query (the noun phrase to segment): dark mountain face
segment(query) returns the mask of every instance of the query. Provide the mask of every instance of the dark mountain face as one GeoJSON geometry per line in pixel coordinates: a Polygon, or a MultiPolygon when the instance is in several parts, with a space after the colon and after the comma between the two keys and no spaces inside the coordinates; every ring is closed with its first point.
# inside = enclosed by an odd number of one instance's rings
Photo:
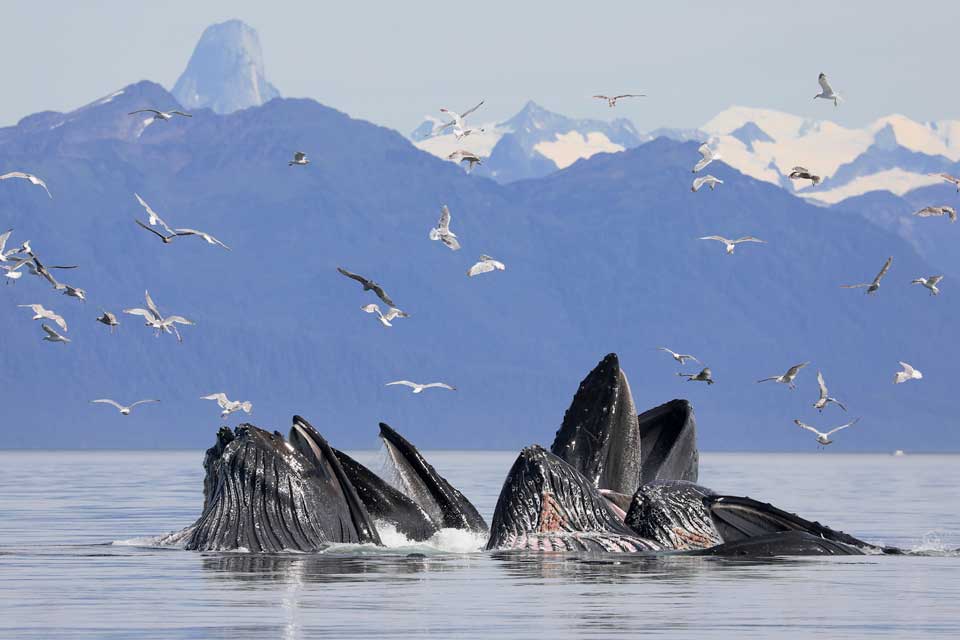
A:
{"type": "Polygon", "coordinates": [[[0,289],[0,330],[7,337],[0,364],[10,375],[4,394],[6,446],[202,447],[219,424],[215,405],[198,397],[217,391],[254,402],[252,421],[269,430],[296,413],[307,416],[341,448],[375,446],[377,421],[387,420],[427,447],[515,448],[551,437],[583,372],[605,352],[620,352],[640,411],[678,396],[690,397],[697,412],[703,449],[809,449],[808,438],[790,422],[795,417],[825,427],[847,416],[813,411],[816,366],[822,368],[833,393],[864,418],[834,449],[956,449],[960,436],[946,428],[952,415],[944,380],[954,347],[948,322],[958,311],[948,292],[933,300],[908,281],[931,268],[898,236],[813,206],[716,163],[709,169],[726,182],[714,192],[689,190],[697,144],[657,140],[625,153],[599,155],[556,174],[503,187],[419,151],[400,135],[307,100],[278,100],[223,117],[202,109],[192,118],[150,123],[126,113],[147,105],[175,108],[174,98],[152,83],[140,83],[105,101],[68,114],[39,114],[0,132],[0,171],[27,170],[46,178],[54,199],[21,180],[0,182],[0,222],[14,229],[11,247],[26,239],[46,262],[81,265],[61,279],[88,290],[87,304],[65,297],[32,276],[0,289]],[[116,336],[94,321],[102,306],[114,312],[142,305],[145,288],[165,313],[179,313],[197,323],[183,329],[183,345],[166,335],[157,338],[134,316],[123,315],[116,336]],[[139,193],[171,225],[206,230],[233,248],[229,252],[189,237],[165,245],[132,222],[145,217],[133,193],[139,193]],[[377,299],[334,270],[339,265],[377,280],[409,317],[386,329],[359,307],[377,299]],[[16,304],[41,303],[67,316],[72,344],[42,343],[40,327],[16,304]],[[682,382],[674,362],[654,348],[661,345],[695,354],[713,369],[716,386],[682,382]],[[464,249],[455,253],[426,237],[445,203],[464,249]],[[125,418],[87,401],[98,397],[163,399],[125,418]],[[808,358],[815,363],[798,377],[799,392],[754,382],[808,358]],[[895,255],[893,269],[876,297],[837,286],[871,279],[888,255],[895,255]],[[384,383],[399,379],[452,382],[459,391],[413,395],[384,383]],[[733,257],[699,235],[757,235],[769,244],[740,246],[733,257]],[[464,272],[484,252],[507,264],[507,271],[467,278],[464,272]],[[925,381],[892,387],[893,372],[902,358],[924,371],[925,381]],[[307,152],[311,165],[288,167],[295,150],[307,152]]]}

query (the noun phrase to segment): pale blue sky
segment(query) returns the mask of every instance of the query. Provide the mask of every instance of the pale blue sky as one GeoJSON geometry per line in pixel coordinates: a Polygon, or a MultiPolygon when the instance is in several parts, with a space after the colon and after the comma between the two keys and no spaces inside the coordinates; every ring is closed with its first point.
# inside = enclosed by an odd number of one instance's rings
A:
{"type": "Polygon", "coordinates": [[[960,22],[960,1],[775,3],[769,2],[499,2],[353,2],[268,3],[247,0],[147,3],[115,2],[4,2],[0,27],[0,55],[5,62],[0,126],[42,109],[69,110],[140,79],[152,79],[171,89],[206,25],[238,17],[260,31],[268,77],[285,96],[309,96],[352,115],[406,131],[441,106],[463,109],[484,97],[487,101],[482,120],[507,118],[529,98],[572,117],[628,116],[641,128],[698,126],[731,104],[774,108],[808,116],[830,117],[850,127],[896,111],[918,120],[960,118],[960,84],[956,80],[956,30],[960,22]],[[839,108],[813,99],[818,72],[825,71],[848,101],[839,108]],[[613,112],[590,94],[622,91],[646,92],[650,98],[622,104],[613,112]]]}

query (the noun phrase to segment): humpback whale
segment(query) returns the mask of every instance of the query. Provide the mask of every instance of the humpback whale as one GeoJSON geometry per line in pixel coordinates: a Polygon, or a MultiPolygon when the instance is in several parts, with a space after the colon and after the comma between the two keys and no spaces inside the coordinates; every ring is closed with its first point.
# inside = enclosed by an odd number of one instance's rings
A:
{"type": "Polygon", "coordinates": [[[219,430],[215,444],[204,454],[204,505],[195,524],[161,538],[161,542],[199,551],[248,550],[253,552],[318,551],[333,543],[381,544],[378,527],[391,526],[414,542],[427,540],[443,528],[455,528],[488,535],[486,549],[545,552],[662,553],[690,555],[759,556],[782,555],[852,555],[866,553],[901,553],[899,549],[874,546],[850,535],[752,498],[720,494],[700,484],[695,413],[687,400],[675,399],[638,415],[630,385],[615,353],[606,355],[579,385],[549,451],[536,444],[523,449],[507,474],[489,527],[475,506],[432,467],[416,447],[388,425],[380,422],[380,436],[395,477],[389,483],[345,453],[334,449],[306,419],[295,416],[287,439],[248,424],[219,430]]]}

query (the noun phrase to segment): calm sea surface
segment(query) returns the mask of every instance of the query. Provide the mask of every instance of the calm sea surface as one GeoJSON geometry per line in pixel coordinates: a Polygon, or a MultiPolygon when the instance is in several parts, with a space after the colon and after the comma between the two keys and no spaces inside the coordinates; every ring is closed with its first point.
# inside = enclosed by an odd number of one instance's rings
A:
{"type": "MultiPolygon", "coordinates": [[[[901,557],[797,558],[755,561],[673,557],[526,555],[477,551],[482,542],[460,532],[446,532],[428,545],[410,546],[392,536],[392,550],[341,547],[313,555],[204,554],[152,547],[152,537],[191,524],[202,506],[202,452],[0,452],[0,638],[609,638],[645,637],[748,638],[960,637],[960,557],[946,551],[960,546],[960,456],[703,454],[700,481],[717,491],[760,498],[874,542],[892,544],[927,554],[901,557]]],[[[432,452],[425,456],[489,518],[515,452],[432,452]]],[[[361,451],[356,457],[377,470],[381,454],[361,451]]]]}

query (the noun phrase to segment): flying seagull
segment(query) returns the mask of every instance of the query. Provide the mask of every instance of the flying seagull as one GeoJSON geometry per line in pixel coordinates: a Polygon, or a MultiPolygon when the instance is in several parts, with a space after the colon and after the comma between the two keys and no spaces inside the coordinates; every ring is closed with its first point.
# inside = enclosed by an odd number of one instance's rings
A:
{"type": "Polygon", "coordinates": [[[306,153],[299,151],[295,151],[293,160],[288,162],[288,166],[301,165],[306,165],[310,163],[309,159],[307,159],[306,153]]]}
{"type": "Polygon", "coordinates": [[[901,361],[898,363],[903,367],[901,371],[895,373],[894,384],[901,384],[909,380],[913,380],[914,379],[919,380],[923,378],[923,374],[908,363],[901,361]]]}
{"type": "Polygon", "coordinates": [[[714,190],[717,184],[723,184],[723,181],[710,174],[704,176],[695,178],[692,184],[691,190],[696,193],[701,187],[705,185],[709,186],[710,190],[714,190]]]}
{"type": "Polygon", "coordinates": [[[465,150],[457,150],[448,155],[448,159],[461,163],[466,162],[469,164],[466,170],[469,174],[475,165],[482,164],[482,159],[475,153],[465,150]]]}
{"type": "Polygon", "coordinates": [[[186,228],[176,228],[175,231],[177,236],[198,236],[204,239],[208,244],[217,245],[225,249],[230,250],[228,246],[211,235],[202,231],[186,228]]]}
{"type": "Polygon", "coordinates": [[[922,277],[912,280],[911,284],[919,284],[931,291],[930,295],[938,295],[940,291],[937,285],[943,279],[943,275],[933,275],[935,276],[922,277]]]}
{"type": "Polygon", "coordinates": [[[805,362],[793,366],[783,375],[766,378],[758,381],[758,383],[773,381],[787,385],[791,389],[796,389],[794,381],[800,370],[809,364],[809,362],[805,362]]]}
{"type": "Polygon", "coordinates": [[[698,151],[702,157],[700,161],[697,162],[692,171],[694,173],[696,173],[708,166],[713,161],[721,158],[720,154],[712,150],[707,143],[703,143],[698,149],[698,151]]]}
{"type": "Polygon", "coordinates": [[[41,304],[21,304],[17,307],[30,308],[34,314],[31,320],[41,320],[45,319],[54,321],[64,332],[68,330],[67,324],[63,317],[51,310],[47,309],[41,304]]]}
{"type": "Polygon", "coordinates": [[[946,173],[940,173],[938,174],[930,174],[936,176],[937,176],[953,184],[957,188],[957,192],[960,193],[960,178],[951,175],[946,173]]]}
{"type": "Polygon", "coordinates": [[[115,314],[104,310],[101,316],[99,316],[96,320],[101,323],[109,327],[112,334],[113,333],[115,326],[116,328],[119,324],[118,320],[115,314]]]}
{"type": "Polygon", "coordinates": [[[712,378],[712,373],[711,368],[707,367],[702,369],[699,373],[695,374],[681,373],[677,373],[678,376],[687,378],[687,381],[701,381],[705,382],[709,385],[711,385],[715,382],[712,378]]]}
{"type": "Polygon", "coordinates": [[[383,313],[378,305],[374,303],[370,303],[360,308],[361,310],[367,313],[376,313],[380,322],[387,327],[392,327],[391,321],[397,318],[406,318],[410,315],[394,307],[389,308],[386,314],[383,313]]]}
{"type": "Polygon", "coordinates": [[[121,415],[125,416],[130,414],[133,408],[141,404],[154,403],[158,403],[161,401],[154,399],[146,399],[137,401],[128,406],[123,405],[111,399],[97,399],[91,401],[91,403],[108,404],[118,409],[121,415]]]}
{"type": "Polygon", "coordinates": [[[391,307],[395,306],[394,303],[379,284],[360,275],[348,271],[338,266],[337,271],[343,275],[356,281],[362,284],[364,291],[372,291],[385,303],[391,307]]]}
{"type": "Polygon", "coordinates": [[[84,302],[86,299],[86,293],[84,289],[79,288],[64,284],[60,284],[54,288],[62,291],[63,294],[68,296],[77,298],[80,302],[84,302]]]}
{"type": "Polygon", "coordinates": [[[434,241],[438,240],[451,249],[455,251],[461,249],[456,234],[450,230],[451,215],[447,205],[443,205],[441,209],[441,214],[437,226],[431,229],[429,233],[429,238],[434,241]]]}
{"type": "MultiPolygon", "coordinates": [[[[168,234],[174,234],[174,231],[136,192],[135,196],[139,203],[144,209],[148,216],[148,221],[151,227],[159,225],[165,229],[168,234]]],[[[165,237],[161,235],[162,238],[165,237]]]]}
{"type": "Polygon", "coordinates": [[[71,340],[60,334],[46,324],[45,323],[40,326],[47,335],[42,339],[45,341],[65,343],[71,342],[71,340]]]}
{"type": "Polygon", "coordinates": [[[482,254],[476,263],[468,269],[467,274],[470,277],[496,270],[505,271],[505,265],[501,262],[485,254],[482,254]]]}
{"type": "Polygon", "coordinates": [[[645,94],[623,94],[614,96],[598,95],[592,96],[597,99],[607,100],[609,108],[614,108],[618,100],[626,98],[645,97],[645,94]]]}
{"type": "Polygon", "coordinates": [[[724,243],[726,250],[726,254],[731,255],[734,253],[736,244],[749,242],[756,243],[767,243],[764,241],[752,236],[746,236],[733,240],[731,240],[721,236],[705,236],[698,239],[705,240],[712,240],[724,243]]]}
{"type": "Polygon", "coordinates": [[[441,108],[440,112],[448,114],[453,120],[449,122],[445,123],[434,129],[433,133],[434,135],[449,127],[453,127],[454,136],[459,140],[472,133],[483,132],[483,128],[475,129],[467,128],[465,124],[464,119],[484,104],[483,100],[472,108],[460,113],[455,112],[445,108],[441,108]]]}
{"type": "Polygon", "coordinates": [[[829,439],[829,436],[836,432],[856,424],[860,418],[853,419],[854,420],[824,433],[809,425],[799,420],[794,420],[794,422],[797,426],[816,434],[816,441],[821,445],[825,446],[831,444],[833,441],[829,439]]]}
{"type": "Polygon", "coordinates": [[[398,380],[400,381],[389,382],[384,386],[400,385],[409,387],[413,389],[412,393],[418,394],[429,388],[441,388],[454,391],[457,388],[442,382],[438,382],[423,384],[413,382],[405,380],[398,380]]]}
{"type": "Polygon", "coordinates": [[[225,393],[221,392],[208,395],[200,399],[215,400],[222,410],[219,417],[224,418],[230,414],[235,412],[241,410],[248,414],[252,413],[252,403],[249,401],[232,401],[228,399],[225,393]]]}
{"type": "Polygon", "coordinates": [[[820,176],[812,174],[809,170],[801,166],[794,166],[788,176],[789,179],[796,180],[806,179],[811,181],[814,186],[820,183],[822,179],[820,176]]]}
{"type": "Polygon", "coordinates": [[[821,88],[821,92],[814,96],[814,99],[821,98],[827,100],[832,100],[836,108],[841,98],[831,87],[824,73],[819,73],[818,80],[821,88]]]}
{"type": "Polygon", "coordinates": [[[945,206],[928,206],[918,211],[913,215],[920,217],[937,217],[948,216],[951,223],[956,222],[958,217],[955,207],[945,206]]]}
{"type": "Polygon", "coordinates": [[[123,313],[131,315],[138,315],[144,318],[146,326],[149,326],[156,330],[156,336],[162,332],[175,334],[179,342],[182,342],[182,337],[175,324],[194,325],[193,322],[179,315],[172,315],[168,317],[163,317],[160,313],[157,306],[147,291],[145,291],[145,298],[148,309],[138,308],[124,309],[123,313]]]}
{"type": "Polygon", "coordinates": [[[28,180],[31,184],[43,187],[52,200],[52,197],[46,184],[43,180],[32,174],[18,171],[14,171],[1,175],[0,176],[0,180],[5,180],[13,178],[16,178],[28,180]]]}
{"type": "Polygon", "coordinates": [[[193,115],[177,110],[166,112],[150,108],[146,108],[131,112],[127,115],[134,115],[140,113],[154,113],[153,120],[171,120],[174,115],[185,117],[191,117],[193,115]]]}
{"type": "Polygon", "coordinates": [[[175,238],[179,236],[180,234],[172,232],[168,234],[164,234],[146,225],[139,220],[138,219],[134,219],[137,224],[144,229],[154,234],[159,237],[164,244],[168,244],[172,242],[175,238]]]}
{"type": "Polygon", "coordinates": [[[12,261],[11,257],[20,252],[19,249],[6,250],[6,245],[12,233],[13,229],[9,229],[0,235],[0,262],[12,261]]]}
{"type": "Polygon", "coordinates": [[[668,348],[662,347],[658,347],[658,350],[668,353],[675,360],[681,365],[685,364],[686,360],[691,360],[695,362],[700,363],[698,359],[692,355],[676,353],[668,348]]]}
{"type": "Polygon", "coordinates": [[[819,398],[812,406],[821,412],[830,402],[835,404],[845,411],[847,411],[845,405],[838,400],[830,396],[821,372],[818,370],[817,378],[819,389],[819,398]]]}
{"type": "Polygon", "coordinates": [[[892,263],[892,256],[888,258],[883,267],[871,283],[865,283],[850,285],[841,285],[842,288],[857,288],[866,287],[866,293],[871,294],[875,292],[879,289],[881,280],[887,273],[892,263]]]}

